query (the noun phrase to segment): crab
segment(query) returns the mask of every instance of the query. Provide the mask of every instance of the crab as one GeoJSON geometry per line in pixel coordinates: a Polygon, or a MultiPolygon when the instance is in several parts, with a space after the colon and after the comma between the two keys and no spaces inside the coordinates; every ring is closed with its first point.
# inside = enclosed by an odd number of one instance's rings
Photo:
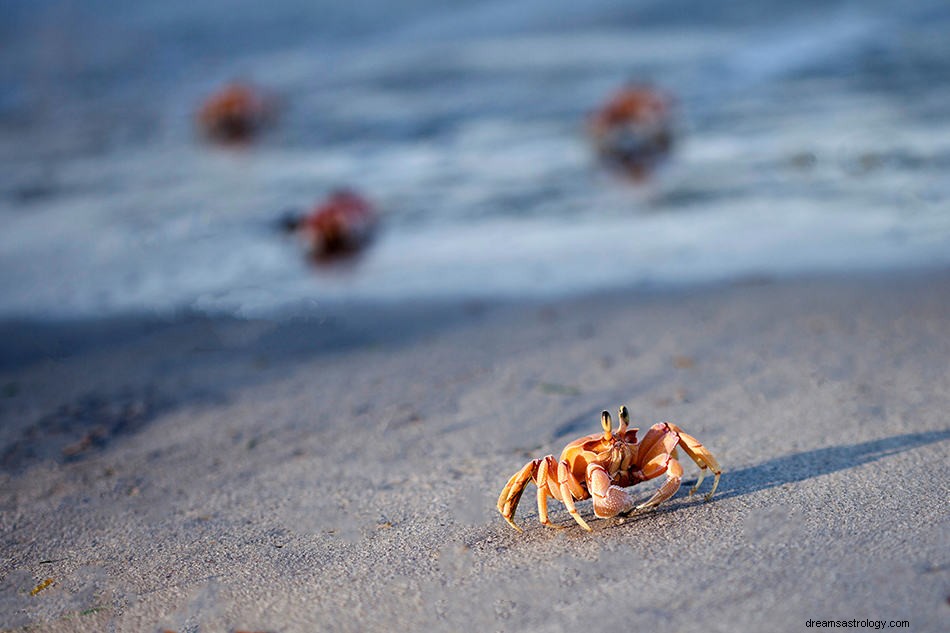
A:
{"type": "Polygon", "coordinates": [[[306,245],[309,253],[316,262],[328,261],[337,256],[351,255],[367,244],[373,236],[378,220],[374,205],[357,192],[347,189],[340,189],[331,193],[325,200],[318,204],[305,216],[290,215],[283,218],[282,224],[285,229],[299,235],[306,245]]]}
{"type": "Polygon", "coordinates": [[[550,455],[530,461],[509,479],[498,500],[497,508],[507,522],[518,531],[522,531],[513,518],[520,499],[529,481],[534,481],[537,486],[537,502],[540,523],[550,527],[560,527],[549,521],[547,507],[548,496],[561,501],[578,524],[587,531],[593,531],[575,508],[575,500],[593,499],[594,514],[600,518],[608,518],[654,507],[672,497],[680,487],[683,471],[677,452],[677,446],[700,468],[700,475],[688,494],[696,493],[708,471],[714,473],[714,484],[705,499],[710,500],[718,487],[721,471],[718,462],[705,446],[674,424],[666,422],[653,425],[638,443],[636,428],[629,428],[629,413],[625,405],[619,409],[619,427],[613,431],[610,413],[603,410],[601,417],[603,432],[582,437],[571,442],[563,449],[559,461],[550,455]],[[638,504],[624,488],[665,474],[667,478],[663,485],[645,502],[638,504]]]}
{"type": "Polygon", "coordinates": [[[673,144],[673,110],[674,98],[665,92],[647,85],[628,85],[616,93],[596,112],[589,119],[588,132],[599,154],[610,163],[622,168],[635,180],[643,180],[669,153],[673,144]]]}
{"type": "Polygon", "coordinates": [[[227,143],[235,143],[249,140],[272,119],[275,113],[275,99],[253,85],[241,82],[234,82],[217,91],[206,100],[197,114],[197,121],[204,134],[214,140],[227,143]]]}

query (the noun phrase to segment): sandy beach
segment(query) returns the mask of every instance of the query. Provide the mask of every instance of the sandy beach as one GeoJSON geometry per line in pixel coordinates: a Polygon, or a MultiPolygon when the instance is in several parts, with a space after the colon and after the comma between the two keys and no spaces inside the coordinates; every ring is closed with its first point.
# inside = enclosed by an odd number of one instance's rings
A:
{"type": "MultiPolygon", "coordinates": [[[[2,422],[0,627],[5,631],[561,631],[586,627],[667,631],[805,630],[807,620],[909,620],[911,631],[941,631],[950,613],[947,464],[950,457],[950,274],[927,274],[749,283],[655,292],[630,292],[524,305],[358,309],[278,322],[196,318],[150,323],[4,325],[2,422]],[[568,440],[598,430],[598,412],[627,403],[637,427],[673,420],[713,450],[726,471],[711,503],[681,492],[654,512],[606,520],[593,519],[589,500],[578,505],[594,532],[582,532],[558,502],[551,505],[557,531],[538,524],[532,484],[517,514],[525,533],[512,531],[493,507],[502,485],[528,459],[558,452],[568,440]]],[[[633,488],[646,498],[654,483],[633,488]]]]}
{"type": "MultiPolygon", "coordinates": [[[[281,0],[51,1],[0,6],[0,554],[0,633],[285,633],[645,631],[660,633],[856,630],[950,631],[950,42],[950,2],[826,2],[492,2],[281,0]],[[590,498],[577,503],[589,533],[558,500],[540,503],[530,481],[510,527],[495,505],[511,475],[581,437],[601,433],[601,413],[624,405],[641,434],[667,420],[705,444],[725,470],[713,495],[713,476],[689,496],[700,472],[681,450],[683,488],[656,509],[597,519],[590,498]]],[[[616,484],[642,480],[631,447],[619,446],[612,459],[616,484]]],[[[665,484],[662,476],[630,488],[624,508],[646,501],[665,484]]]]}

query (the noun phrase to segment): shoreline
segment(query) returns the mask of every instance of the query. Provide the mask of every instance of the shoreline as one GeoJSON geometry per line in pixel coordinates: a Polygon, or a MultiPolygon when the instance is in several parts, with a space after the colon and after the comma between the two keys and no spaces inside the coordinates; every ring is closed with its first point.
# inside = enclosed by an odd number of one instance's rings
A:
{"type": "MultiPolygon", "coordinates": [[[[3,552],[0,630],[262,630],[266,631],[434,629],[553,630],[597,621],[599,627],[643,625],[661,631],[721,631],[778,626],[803,629],[806,619],[909,619],[913,631],[937,631],[947,614],[946,485],[937,473],[950,456],[950,271],[718,284],[536,301],[354,309],[354,318],[311,314],[286,321],[192,318],[176,321],[49,325],[4,322],[4,353],[21,360],[0,366],[0,486],[0,534],[3,552]],[[598,411],[626,403],[639,427],[672,419],[713,451],[726,471],[710,504],[680,493],[653,513],[590,522],[595,532],[583,534],[558,502],[550,504],[557,531],[538,525],[532,485],[516,514],[524,534],[511,531],[493,507],[502,485],[527,459],[557,452],[570,438],[598,431],[598,411]],[[47,577],[54,583],[28,596],[47,577]]],[[[590,501],[577,504],[591,520],[590,501]]]]}
{"type": "Polygon", "coordinates": [[[277,330],[298,332],[319,340],[318,351],[342,349],[363,344],[387,344],[403,337],[422,336],[429,330],[462,325],[500,311],[517,311],[617,300],[636,303],[720,293],[736,288],[767,286],[791,287],[833,285],[849,286],[929,283],[950,276],[950,268],[933,267],[842,273],[775,275],[750,275],[719,280],[657,284],[643,283],[519,299],[507,297],[493,299],[463,296],[445,298],[409,297],[402,300],[384,299],[376,301],[336,299],[284,307],[270,314],[242,316],[231,310],[221,311],[179,308],[164,312],[147,311],[123,312],[103,316],[43,317],[28,314],[0,316],[0,372],[18,369],[43,360],[59,360],[122,345],[136,344],[149,337],[196,326],[259,328],[260,324],[270,324],[277,330]],[[379,331],[386,321],[400,325],[396,332],[379,331]],[[333,341],[343,328],[350,331],[339,341],[333,341]]]}

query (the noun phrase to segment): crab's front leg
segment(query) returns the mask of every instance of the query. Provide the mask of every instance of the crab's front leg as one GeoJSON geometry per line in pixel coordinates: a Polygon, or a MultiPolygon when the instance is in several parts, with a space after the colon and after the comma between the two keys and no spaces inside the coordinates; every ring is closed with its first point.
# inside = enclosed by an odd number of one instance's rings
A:
{"type": "Polygon", "coordinates": [[[676,449],[680,439],[678,434],[665,423],[653,425],[646,434],[640,444],[637,455],[636,465],[639,469],[642,480],[649,480],[667,474],[667,480],[647,501],[636,506],[636,510],[652,508],[673,496],[680,486],[683,470],[676,458],[676,449]]]}
{"type": "Polygon", "coordinates": [[[540,523],[548,527],[555,528],[561,527],[551,522],[548,517],[547,500],[549,496],[558,499],[562,498],[559,483],[559,466],[557,460],[551,455],[547,455],[538,466],[535,479],[537,486],[537,503],[540,523]]]}
{"type": "Polygon", "coordinates": [[[590,527],[580,515],[575,506],[574,501],[575,498],[580,499],[586,498],[586,494],[583,490],[583,488],[571,472],[570,466],[568,460],[562,460],[558,466],[558,474],[559,488],[561,499],[570,514],[579,525],[588,532],[593,531],[590,527]]]}
{"type": "Polygon", "coordinates": [[[689,491],[690,496],[696,492],[703,481],[708,468],[714,475],[714,481],[711,491],[705,495],[705,500],[710,500],[716,491],[722,471],[716,459],[708,449],[694,437],[686,433],[675,424],[667,423],[668,427],[679,435],[679,445],[684,451],[697,465],[700,469],[700,473],[696,483],[689,491]]]}
{"type": "Polygon", "coordinates": [[[636,510],[648,509],[656,506],[670,498],[676,493],[680,486],[683,474],[683,468],[676,458],[671,455],[665,460],[659,459],[653,464],[648,464],[643,473],[649,477],[651,476],[647,473],[657,473],[652,476],[657,476],[665,471],[667,479],[661,487],[645,502],[636,506],[636,510]]]}
{"type": "Polygon", "coordinates": [[[500,495],[497,504],[497,508],[505,520],[514,528],[520,532],[521,528],[512,520],[521,497],[528,482],[534,478],[543,459],[535,459],[528,463],[510,478],[500,495]]]}

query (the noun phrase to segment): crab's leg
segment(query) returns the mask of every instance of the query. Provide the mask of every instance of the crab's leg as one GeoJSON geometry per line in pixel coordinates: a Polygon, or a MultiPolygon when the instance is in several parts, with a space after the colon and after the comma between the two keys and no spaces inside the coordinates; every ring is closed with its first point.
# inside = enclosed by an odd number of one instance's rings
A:
{"type": "Polygon", "coordinates": [[[701,470],[696,484],[690,489],[689,494],[693,494],[699,487],[705,476],[707,468],[714,473],[714,481],[712,489],[704,498],[709,501],[717,489],[722,470],[716,459],[706,447],[693,437],[674,424],[667,423],[668,427],[679,435],[679,445],[684,451],[697,465],[701,470]]]}
{"type": "Polygon", "coordinates": [[[572,484],[577,484],[576,480],[572,482],[573,475],[567,460],[562,460],[558,466],[558,478],[561,496],[561,500],[577,523],[584,529],[588,531],[593,531],[590,527],[578,513],[574,504],[574,498],[571,491],[572,484]]]}
{"type": "Polygon", "coordinates": [[[645,502],[636,506],[636,510],[651,508],[670,498],[679,488],[683,473],[682,468],[675,456],[679,436],[667,423],[660,423],[652,426],[644,437],[640,445],[637,457],[637,464],[640,468],[644,480],[652,479],[666,473],[667,481],[645,502]]]}
{"type": "Polygon", "coordinates": [[[637,463],[647,479],[655,477],[662,474],[663,470],[648,472],[647,465],[653,461],[659,456],[664,456],[663,463],[665,463],[665,456],[671,455],[680,439],[679,435],[665,423],[660,423],[652,426],[645,435],[639,446],[637,456],[637,463]]]}
{"type": "Polygon", "coordinates": [[[559,484],[557,479],[558,463],[553,456],[549,455],[543,459],[538,468],[536,477],[537,489],[537,498],[539,517],[540,523],[549,527],[556,528],[562,527],[553,523],[548,519],[547,508],[547,496],[552,496],[557,500],[560,496],[559,484]]]}
{"type": "Polygon", "coordinates": [[[642,504],[636,506],[636,510],[648,509],[656,506],[673,496],[679,488],[683,473],[682,465],[676,459],[669,457],[666,463],[665,468],[667,479],[651,498],[642,504]]]}
{"type": "Polygon", "coordinates": [[[497,505],[499,511],[508,523],[518,531],[522,531],[521,528],[514,523],[513,518],[515,511],[526,486],[528,481],[534,477],[540,464],[543,459],[535,459],[528,463],[520,470],[511,477],[501,493],[497,505]]]}
{"type": "Polygon", "coordinates": [[[592,463],[588,465],[586,476],[588,487],[592,497],[594,512],[597,517],[604,518],[609,518],[632,509],[634,505],[633,497],[628,493],[618,486],[614,485],[606,469],[600,464],[592,463]]]}

